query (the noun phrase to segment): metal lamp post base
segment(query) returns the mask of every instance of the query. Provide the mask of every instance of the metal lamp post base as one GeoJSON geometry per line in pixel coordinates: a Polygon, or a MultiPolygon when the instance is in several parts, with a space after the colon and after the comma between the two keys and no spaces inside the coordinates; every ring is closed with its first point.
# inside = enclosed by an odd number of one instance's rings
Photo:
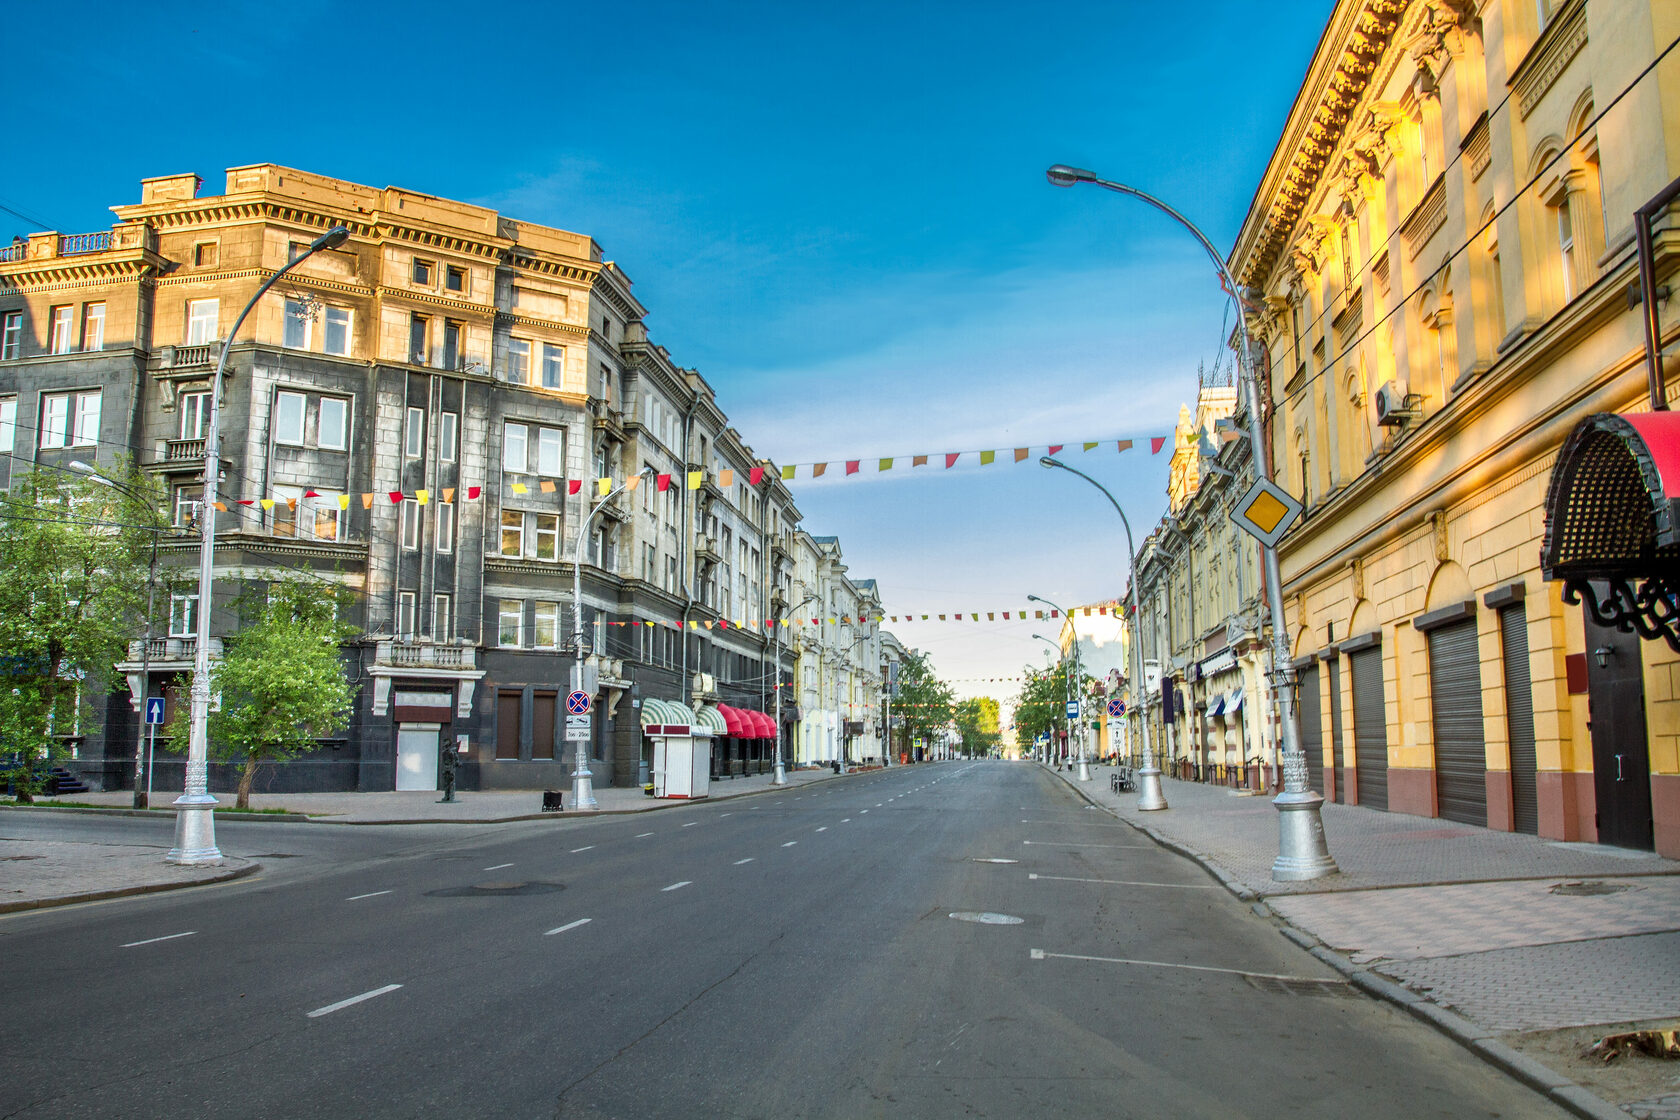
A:
{"type": "Polygon", "coordinates": [[[772,781],[769,783],[773,786],[785,786],[787,782],[784,766],[780,757],[778,757],[775,763],[772,781]]]}
{"type": "Polygon", "coordinates": [[[1282,792],[1272,803],[1279,811],[1280,842],[1279,854],[1272,868],[1271,876],[1274,881],[1299,881],[1315,879],[1339,872],[1339,868],[1328,852],[1320,812],[1324,798],[1310,791],[1299,793],[1282,792]]]}
{"type": "Polygon", "coordinates": [[[1169,807],[1161,788],[1161,770],[1157,767],[1151,766],[1137,772],[1137,780],[1139,796],[1136,808],[1140,811],[1148,811],[1165,810],[1169,807]]]}
{"type": "Polygon", "coordinates": [[[1082,782],[1090,782],[1092,778],[1089,768],[1087,759],[1082,756],[1079,761],[1079,765],[1078,780],[1082,782]]]}
{"type": "Polygon", "coordinates": [[[596,810],[599,806],[593,792],[591,771],[586,764],[579,764],[574,772],[573,779],[573,810],[596,810]]]}
{"type": "Polygon", "coordinates": [[[196,865],[219,862],[223,857],[215,841],[213,810],[219,802],[207,794],[184,795],[173,804],[178,810],[175,827],[174,847],[166,854],[166,862],[182,865],[196,865]]]}

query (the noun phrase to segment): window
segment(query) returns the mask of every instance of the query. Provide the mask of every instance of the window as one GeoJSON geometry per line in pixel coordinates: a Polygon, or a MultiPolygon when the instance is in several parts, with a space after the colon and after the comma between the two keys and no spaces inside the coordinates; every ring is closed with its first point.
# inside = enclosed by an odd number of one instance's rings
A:
{"type": "Polygon", "coordinates": [[[656,550],[652,544],[643,544],[643,553],[642,579],[651,585],[655,582],[657,573],[657,561],[656,550]]]}
{"type": "Polygon", "coordinates": [[[169,635],[175,637],[193,637],[196,633],[198,610],[198,594],[172,594],[171,603],[169,635]]]}
{"type": "MultiPolygon", "coordinates": [[[[294,538],[298,536],[299,508],[303,503],[301,488],[288,486],[275,486],[272,510],[271,533],[277,537],[294,538]]],[[[308,525],[306,512],[302,524],[308,525]]]]}
{"type": "Polygon", "coordinates": [[[499,600],[498,627],[498,644],[503,647],[517,648],[523,646],[523,600],[499,600]]]}
{"type": "Polygon", "coordinates": [[[276,394],[274,433],[276,443],[301,447],[304,442],[304,423],[306,400],[305,394],[293,392],[281,391],[276,394]]]}
{"type": "Polygon", "coordinates": [[[0,329],[0,360],[8,360],[18,358],[21,352],[21,338],[23,315],[21,311],[5,313],[3,325],[0,329]]]}
{"type": "Polygon", "coordinates": [[[173,525],[179,528],[191,528],[196,525],[202,508],[202,485],[186,485],[174,487],[173,525]]]}
{"type": "Polygon", "coordinates": [[[457,451],[457,436],[458,414],[451,412],[442,412],[439,417],[438,440],[440,462],[455,462],[457,451]]]}
{"type": "Polygon", "coordinates": [[[106,305],[102,302],[84,304],[83,319],[83,350],[90,352],[103,350],[106,305]]]}
{"type": "Polygon", "coordinates": [[[436,594],[434,598],[432,622],[432,636],[435,641],[448,641],[452,639],[452,600],[449,594],[436,594]]]}
{"type": "Polygon", "coordinates": [[[348,401],[342,398],[321,397],[318,406],[317,446],[321,449],[334,450],[347,450],[348,401]]]}
{"type": "Polygon", "coordinates": [[[52,307],[50,314],[50,329],[49,352],[53,354],[69,354],[73,349],[74,308],[70,304],[52,307]]]}
{"type": "Polygon", "coordinates": [[[416,407],[408,407],[406,415],[405,446],[405,457],[410,458],[420,458],[424,451],[425,409],[416,407]]]}
{"type": "Polygon", "coordinates": [[[559,637],[559,606],[556,601],[535,601],[535,610],[533,640],[533,646],[539,648],[557,648],[559,637]]]}
{"type": "Polygon", "coordinates": [[[405,498],[402,503],[401,522],[401,547],[405,550],[417,550],[419,546],[420,523],[419,502],[415,499],[405,498]]]}
{"type": "Polygon", "coordinates": [[[445,284],[447,290],[457,292],[465,292],[467,288],[467,274],[464,268],[451,266],[446,269],[445,284]]]}
{"type": "Polygon", "coordinates": [[[286,299],[284,303],[283,335],[282,344],[286,348],[307,350],[310,345],[312,322],[312,315],[308,306],[302,301],[286,299]]]}
{"type": "Polygon", "coordinates": [[[523,512],[515,510],[503,510],[501,514],[501,533],[499,555],[506,557],[522,557],[524,553],[524,525],[525,517],[523,512]]]}
{"type": "Polygon", "coordinates": [[[411,315],[410,327],[409,362],[416,365],[427,365],[428,343],[429,318],[419,315],[411,315]]]}
{"type": "Polygon", "coordinates": [[[462,350],[463,324],[457,321],[446,319],[444,325],[443,369],[456,370],[461,368],[462,350]]]}
{"type": "Polygon", "coordinates": [[[556,390],[561,387],[564,369],[565,347],[544,343],[543,348],[542,387],[556,390]]]}
{"type": "Polygon", "coordinates": [[[507,351],[507,382],[524,385],[530,383],[531,342],[520,339],[509,339],[507,351]]]}
{"type": "Polygon", "coordinates": [[[535,523],[534,546],[533,557],[540,560],[554,561],[559,559],[560,518],[558,514],[538,513],[532,516],[535,523]]]}
{"type": "Polygon", "coordinates": [[[213,298],[188,301],[187,308],[187,332],[185,345],[204,345],[213,341],[217,338],[219,301],[213,298]]]}
{"type": "Polygon", "coordinates": [[[208,392],[182,393],[178,399],[178,409],[180,413],[180,439],[200,439],[205,437],[209,418],[210,396],[208,392]]]}
{"type": "Polygon", "coordinates": [[[350,341],[351,311],[343,308],[327,307],[324,313],[324,352],[331,355],[346,356],[350,355],[350,341]]]}
{"type": "Polygon", "coordinates": [[[504,424],[503,465],[504,471],[516,473],[526,473],[528,462],[527,448],[528,430],[526,424],[509,422],[504,424]]]}
{"type": "Polygon", "coordinates": [[[412,274],[413,284],[431,287],[434,267],[433,262],[417,257],[413,259],[412,274]]]}
{"type": "Polygon", "coordinates": [[[1561,199],[1554,208],[1556,217],[1557,237],[1560,253],[1560,275],[1563,297],[1566,302],[1574,297],[1575,291],[1576,254],[1575,249],[1575,237],[1567,200],[1561,199]]]}
{"type": "Polygon", "coordinates": [[[453,540],[455,528],[455,504],[446,502],[438,504],[436,512],[436,540],[435,547],[437,552],[446,554],[453,552],[453,540]]]}
{"type": "Polygon", "coordinates": [[[194,245],[193,259],[195,267],[214,267],[218,262],[219,252],[217,242],[201,242],[194,245]]]}
{"type": "Polygon", "coordinates": [[[563,434],[561,430],[544,427],[538,430],[538,474],[557,477],[563,474],[563,434]]]}
{"type": "Polygon", "coordinates": [[[399,591],[396,624],[396,635],[401,638],[412,638],[415,632],[417,597],[416,593],[411,591],[399,591]]]}
{"type": "Polygon", "coordinates": [[[40,447],[45,448],[58,448],[76,446],[89,446],[97,444],[100,422],[101,394],[98,390],[41,395],[40,447]]]}
{"type": "Polygon", "coordinates": [[[11,455],[14,449],[16,434],[17,398],[13,396],[0,398],[0,455],[11,455]]]}

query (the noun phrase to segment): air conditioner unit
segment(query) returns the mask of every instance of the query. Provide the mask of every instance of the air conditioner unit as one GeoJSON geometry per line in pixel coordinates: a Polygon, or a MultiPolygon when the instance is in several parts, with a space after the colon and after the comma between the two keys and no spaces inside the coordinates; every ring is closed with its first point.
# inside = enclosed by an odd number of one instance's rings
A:
{"type": "Polygon", "coordinates": [[[703,673],[696,673],[693,679],[693,692],[697,695],[710,695],[716,692],[716,683],[714,675],[703,673]]]}
{"type": "Polygon", "coordinates": [[[1404,392],[1395,382],[1387,382],[1377,390],[1375,397],[1376,418],[1379,425],[1388,426],[1402,426],[1408,421],[1418,418],[1420,414],[1415,405],[1417,398],[1404,392]]]}

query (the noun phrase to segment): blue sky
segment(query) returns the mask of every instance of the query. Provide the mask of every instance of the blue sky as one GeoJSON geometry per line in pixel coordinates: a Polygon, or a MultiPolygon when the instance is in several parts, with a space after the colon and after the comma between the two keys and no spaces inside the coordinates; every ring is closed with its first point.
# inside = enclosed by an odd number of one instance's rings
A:
{"type": "MultiPolygon", "coordinates": [[[[1160,195],[1196,221],[1221,249],[1231,245],[1329,12],[1329,3],[1222,2],[773,4],[720,3],[344,6],[153,5],[23,5],[8,14],[8,77],[30,125],[0,177],[0,203],[68,233],[107,227],[110,205],[137,201],[141,177],[196,170],[215,191],[225,167],[268,160],[377,186],[392,184],[496,207],[513,216],[591,234],[634,280],[654,339],[709,379],[738,429],[758,452],[789,462],[1134,437],[1136,449],[1072,454],[1123,502],[1140,539],[1164,509],[1165,456],[1150,458],[1146,437],[1167,432],[1218,347],[1225,308],[1213,271],[1189,236],[1143,205],[1090,187],[1056,190],[1042,176],[1050,163],[1071,162],[1160,195]]],[[[878,578],[890,613],[1019,609],[1029,592],[1069,604],[1117,595],[1125,581],[1124,542],[1110,507],[1084,482],[1028,463],[794,484],[808,529],[840,535],[853,576],[878,578]]],[[[951,678],[1002,676],[1039,657],[1032,625],[897,626],[951,678]]],[[[0,212],[4,240],[37,224],[0,212]]],[[[1000,694],[995,686],[958,684],[962,694],[1000,694]]]]}

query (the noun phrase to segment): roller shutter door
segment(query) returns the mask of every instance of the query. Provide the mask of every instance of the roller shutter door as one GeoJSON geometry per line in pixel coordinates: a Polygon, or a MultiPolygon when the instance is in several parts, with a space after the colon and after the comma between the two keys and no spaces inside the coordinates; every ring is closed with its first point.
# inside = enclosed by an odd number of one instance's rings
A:
{"type": "Polygon", "coordinates": [[[1357,774],[1357,797],[1360,805],[1384,810],[1388,809],[1386,719],[1383,686],[1381,646],[1377,646],[1349,654],[1354,728],[1354,763],[1357,774]]]}
{"type": "Polygon", "coordinates": [[[1469,619],[1430,630],[1427,635],[1439,815],[1446,819],[1485,827],[1487,823],[1485,742],[1483,732],[1480,673],[1475,619],[1469,619]]]}
{"type": "Polygon", "coordinates": [[[1297,703],[1302,747],[1306,758],[1309,788],[1322,795],[1324,791],[1322,733],[1320,703],[1319,669],[1316,663],[1301,667],[1298,674],[1298,698],[1297,703]]]}
{"type": "Polygon", "coordinates": [[[1520,604],[1500,610],[1500,619],[1513,801],[1513,824],[1516,832],[1538,834],[1538,817],[1536,779],[1537,763],[1534,731],[1531,672],[1527,636],[1527,621],[1524,607],[1520,604]]]}
{"type": "Polygon", "coordinates": [[[1349,799],[1343,771],[1346,764],[1343,737],[1343,719],[1342,714],[1340,657],[1328,662],[1328,672],[1330,692],[1330,726],[1331,759],[1336,782],[1337,801],[1347,803],[1349,799]]]}

